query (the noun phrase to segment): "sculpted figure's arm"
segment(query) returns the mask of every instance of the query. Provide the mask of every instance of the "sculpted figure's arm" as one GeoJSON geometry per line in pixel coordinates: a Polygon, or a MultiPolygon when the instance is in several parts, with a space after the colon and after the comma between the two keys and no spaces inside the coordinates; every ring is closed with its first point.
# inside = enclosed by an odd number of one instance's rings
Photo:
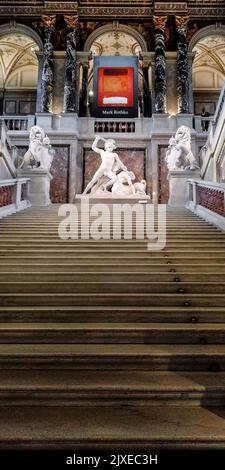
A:
{"type": "Polygon", "coordinates": [[[101,153],[102,149],[101,149],[97,146],[98,142],[98,141],[102,139],[103,140],[101,137],[97,136],[96,137],[92,145],[92,150],[101,155],[101,153]]]}

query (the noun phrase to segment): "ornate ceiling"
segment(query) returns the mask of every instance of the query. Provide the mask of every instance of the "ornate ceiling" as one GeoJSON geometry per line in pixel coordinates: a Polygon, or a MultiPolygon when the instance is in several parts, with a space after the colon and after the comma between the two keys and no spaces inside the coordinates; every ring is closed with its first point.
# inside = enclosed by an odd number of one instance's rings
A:
{"type": "Polygon", "coordinates": [[[94,55],[108,55],[113,56],[117,55],[118,56],[123,55],[127,56],[132,55],[137,55],[139,51],[141,51],[140,45],[137,42],[133,37],[123,32],[115,31],[105,33],[99,36],[96,41],[92,44],[91,50],[94,55]]]}
{"type": "Polygon", "coordinates": [[[0,86],[3,87],[6,83],[10,75],[19,69],[23,68],[24,66],[32,68],[37,67],[37,58],[35,52],[38,48],[35,42],[30,38],[22,34],[18,33],[11,33],[0,37],[0,86]]]}
{"type": "Polygon", "coordinates": [[[212,68],[223,75],[225,78],[225,36],[220,36],[213,35],[205,38],[199,41],[193,49],[196,53],[194,61],[194,69],[197,69],[201,67],[208,68],[212,68]]]}

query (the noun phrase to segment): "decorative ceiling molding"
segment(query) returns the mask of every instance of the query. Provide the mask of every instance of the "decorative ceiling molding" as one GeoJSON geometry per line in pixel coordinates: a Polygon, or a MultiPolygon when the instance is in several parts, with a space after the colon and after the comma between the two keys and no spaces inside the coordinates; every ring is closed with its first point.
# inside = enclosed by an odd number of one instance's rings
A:
{"type": "Polygon", "coordinates": [[[208,67],[218,71],[220,73],[225,76],[225,36],[220,36],[212,35],[200,40],[194,47],[195,55],[193,66],[193,70],[199,69],[203,67],[208,67]]]}
{"type": "Polygon", "coordinates": [[[138,55],[141,50],[140,44],[137,41],[133,36],[122,31],[115,31],[111,30],[100,35],[92,44],[91,48],[91,52],[95,55],[107,55],[111,56],[120,55],[130,56],[134,55],[138,55]]]}
{"type": "Polygon", "coordinates": [[[191,18],[204,18],[202,17],[209,18],[218,18],[221,22],[221,19],[225,17],[225,11],[224,4],[220,7],[213,7],[209,6],[201,7],[197,6],[190,8],[188,8],[187,13],[191,18]]]}
{"type": "Polygon", "coordinates": [[[188,48],[189,51],[192,51],[195,45],[201,40],[205,38],[213,35],[220,36],[220,35],[225,36],[225,25],[219,24],[210,25],[203,28],[202,28],[194,34],[189,43],[188,48]]]}
{"type": "Polygon", "coordinates": [[[16,72],[16,70],[26,67],[31,67],[38,68],[38,63],[37,58],[35,53],[38,49],[37,44],[33,40],[33,39],[21,33],[16,32],[9,32],[3,35],[0,35],[0,74],[2,75],[3,83],[6,83],[12,73],[16,72]]]}
{"type": "Polygon", "coordinates": [[[150,7],[117,7],[111,6],[113,7],[78,7],[78,13],[80,18],[90,17],[107,18],[105,17],[112,18],[120,18],[118,17],[133,18],[150,17],[153,15],[154,9],[150,7]]]}
{"type": "Polygon", "coordinates": [[[137,31],[135,29],[125,25],[118,22],[114,22],[98,28],[91,33],[88,37],[84,47],[84,51],[90,51],[91,47],[92,47],[93,43],[97,41],[99,37],[105,34],[109,33],[109,34],[116,31],[119,33],[124,33],[134,38],[136,42],[140,45],[142,51],[145,52],[148,50],[147,45],[142,35],[137,31]]]}
{"type": "Polygon", "coordinates": [[[43,43],[41,38],[37,32],[32,28],[26,25],[19,23],[18,23],[14,20],[10,21],[10,23],[6,23],[2,25],[0,25],[0,39],[2,35],[5,35],[11,33],[19,33],[29,37],[30,38],[35,42],[40,50],[44,49],[43,48],[43,43]]]}
{"type": "Polygon", "coordinates": [[[53,1],[55,2],[46,1],[44,7],[45,11],[58,13],[56,12],[62,13],[66,12],[68,13],[77,12],[78,8],[78,2],[61,2],[53,1]]]}
{"type": "Polygon", "coordinates": [[[172,12],[179,13],[186,13],[188,7],[186,2],[167,2],[169,3],[161,2],[156,2],[155,1],[154,6],[155,13],[161,13],[159,12],[168,13],[174,13],[172,12]]]}
{"type": "Polygon", "coordinates": [[[112,17],[117,18],[125,17],[130,18],[138,17],[141,18],[148,18],[155,14],[183,14],[188,15],[192,18],[218,18],[220,21],[225,15],[225,9],[224,0],[212,1],[196,0],[182,1],[175,1],[167,2],[159,1],[131,0],[127,1],[117,0],[94,0],[84,1],[80,0],[76,2],[52,1],[34,2],[32,1],[19,3],[13,6],[11,1],[0,1],[1,16],[19,16],[23,17],[26,16],[36,18],[48,13],[63,14],[63,13],[72,14],[77,13],[82,19],[91,17],[106,18],[112,17]]]}

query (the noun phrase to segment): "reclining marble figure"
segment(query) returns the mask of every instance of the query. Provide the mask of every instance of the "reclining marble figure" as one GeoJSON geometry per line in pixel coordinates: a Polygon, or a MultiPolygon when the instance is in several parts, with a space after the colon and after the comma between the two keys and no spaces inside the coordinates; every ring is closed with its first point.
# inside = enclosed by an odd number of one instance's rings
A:
{"type": "Polygon", "coordinates": [[[54,155],[54,150],[51,145],[50,141],[48,137],[45,133],[43,129],[38,126],[33,126],[30,130],[30,140],[29,147],[28,151],[24,154],[23,160],[19,168],[20,169],[24,167],[29,168],[36,168],[44,170],[49,171],[51,166],[54,155]]]}

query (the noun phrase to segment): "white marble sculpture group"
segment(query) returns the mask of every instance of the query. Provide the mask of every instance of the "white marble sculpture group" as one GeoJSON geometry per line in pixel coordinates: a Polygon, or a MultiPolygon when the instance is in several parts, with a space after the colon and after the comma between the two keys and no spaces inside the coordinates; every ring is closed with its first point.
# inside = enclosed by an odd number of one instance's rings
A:
{"type": "Polygon", "coordinates": [[[83,193],[85,196],[90,190],[90,196],[99,197],[135,198],[136,197],[146,197],[146,181],[144,180],[134,183],[135,177],[134,173],[128,170],[126,166],[122,162],[119,157],[114,151],[116,147],[114,139],[105,139],[97,135],[92,146],[93,151],[99,154],[101,158],[101,162],[100,166],[94,175],[92,179],[88,184],[83,193]],[[104,143],[104,149],[99,148],[97,145],[101,139],[104,143]]]}
{"type": "Polygon", "coordinates": [[[19,169],[25,168],[42,170],[49,172],[52,162],[54,155],[54,150],[51,145],[50,141],[44,130],[38,126],[34,126],[30,129],[30,133],[29,140],[30,138],[29,148],[25,154],[19,169]]]}
{"type": "Polygon", "coordinates": [[[168,148],[166,154],[166,160],[169,171],[184,170],[195,170],[199,168],[198,164],[192,152],[191,147],[191,133],[189,128],[185,126],[181,126],[177,131],[174,137],[170,137],[168,148]]]}

